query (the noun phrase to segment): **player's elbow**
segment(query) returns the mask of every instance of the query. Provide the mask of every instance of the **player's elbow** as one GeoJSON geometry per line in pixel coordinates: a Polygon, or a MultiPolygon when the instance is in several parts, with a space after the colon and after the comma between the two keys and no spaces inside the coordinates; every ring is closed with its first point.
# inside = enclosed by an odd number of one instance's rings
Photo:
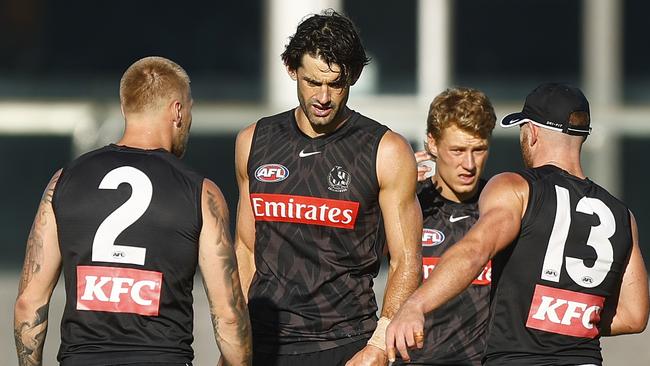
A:
{"type": "Polygon", "coordinates": [[[242,346],[250,339],[250,322],[246,308],[241,309],[233,309],[230,311],[222,311],[216,318],[216,328],[218,333],[218,339],[221,339],[228,344],[242,346]]]}
{"type": "Polygon", "coordinates": [[[649,311],[648,307],[646,302],[646,306],[641,309],[639,309],[636,313],[631,315],[628,324],[629,332],[630,334],[639,333],[643,332],[646,328],[648,323],[649,311]]]}
{"type": "Polygon", "coordinates": [[[227,306],[221,307],[215,311],[216,320],[218,323],[218,328],[221,329],[232,328],[236,329],[247,325],[249,321],[247,307],[243,304],[234,304],[231,306],[227,306]]]}
{"type": "Polygon", "coordinates": [[[469,268],[476,271],[480,271],[486,264],[490,259],[490,253],[485,247],[481,246],[481,243],[469,237],[464,241],[462,246],[458,245],[458,253],[455,255],[462,257],[466,262],[469,268]]]}
{"type": "Polygon", "coordinates": [[[241,316],[238,316],[238,312],[234,310],[227,308],[219,314],[217,316],[219,328],[224,328],[224,327],[228,328],[235,327],[239,324],[241,320],[241,316]]]}
{"type": "Polygon", "coordinates": [[[645,295],[640,300],[634,302],[635,307],[630,316],[631,320],[631,327],[633,333],[638,333],[642,332],[646,329],[650,313],[650,299],[648,297],[647,291],[645,295]]]}
{"type": "Polygon", "coordinates": [[[14,315],[16,322],[20,322],[21,320],[30,319],[34,314],[36,312],[37,306],[39,303],[38,299],[28,296],[24,294],[20,294],[17,298],[14,305],[14,315]]]}
{"type": "Polygon", "coordinates": [[[611,330],[612,335],[631,334],[641,333],[646,329],[648,321],[649,310],[647,302],[644,304],[637,304],[632,308],[627,308],[615,316],[614,322],[611,330]]]}

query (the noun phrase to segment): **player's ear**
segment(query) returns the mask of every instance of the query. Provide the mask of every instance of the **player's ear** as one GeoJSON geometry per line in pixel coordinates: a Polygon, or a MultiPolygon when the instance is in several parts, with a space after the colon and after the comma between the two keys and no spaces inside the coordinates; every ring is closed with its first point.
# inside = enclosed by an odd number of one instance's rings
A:
{"type": "Polygon", "coordinates": [[[527,123],[528,127],[529,135],[529,139],[528,140],[531,147],[535,145],[536,144],[538,140],[539,132],[540,127],[539,127],[532,123],[527,123]]]}
{"type": "Polygon", "coordinates": [[[287,72],[291,78],[292,80],[297,81],[297,71],[292,69],[291,67],[287,65],[286,68],[287,72]]]}
{"type": "Polygon", "coordinates": [[[182,126],[183,110],[183,106],[181,102],[177,100],[174,100],[171,105],[172,113],[172,120],[174,127],[179,128],[182,126]]]}
{"type": "Polygon", "coordinates": [[[427,152],[431,155],[432,155],[434,159],[437,158],[438,154],[437,147],[437,143],[436,139],[431,135],[433,134],[428,133],[427,136],[427,142],[426,140],[427,146],[427,152]]]}

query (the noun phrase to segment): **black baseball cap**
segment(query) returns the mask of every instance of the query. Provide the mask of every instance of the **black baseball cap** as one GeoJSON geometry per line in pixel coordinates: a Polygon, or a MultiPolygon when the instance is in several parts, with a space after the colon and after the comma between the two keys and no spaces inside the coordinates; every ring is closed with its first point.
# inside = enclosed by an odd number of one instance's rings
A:
{"type": "Polygon", "coordinates": [[[591,130],[589,123],[585,126],[575,126],[570,124],[569,119],[572,112],[586,112],[589,116],[589,104],[586,98],[580,89],[565,84],[557,83],[544,83],[535,88],[526,98],[525,103],[521,112],[513,113],[506,116],[501,120],[500,125],[505,128],[519,125],[528,122],[530,122],[542,127],[572,135],[586,136],[590,134],[591,130]]]}

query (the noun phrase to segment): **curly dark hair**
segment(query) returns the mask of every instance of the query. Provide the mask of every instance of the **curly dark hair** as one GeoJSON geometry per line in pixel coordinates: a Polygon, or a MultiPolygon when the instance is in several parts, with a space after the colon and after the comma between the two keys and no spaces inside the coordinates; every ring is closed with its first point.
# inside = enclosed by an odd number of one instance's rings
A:
{"type": "Polygon", "coordinates": [[[310,16],[300,23],[295,34],[291,37],[289,42],[281,56],[284,63],[290,70],[295,71],[301,66],[302,57],[306,54],[320,58],[330,66],[334,64],[341,68],[341,72],[337,81],[344,81],[349,85],[353,85],[359,77],[364,66],[368,64],[370,60],[367,56],[358,33],[351,20],[331,9],[327,9],[320,14],[310,16]]]}

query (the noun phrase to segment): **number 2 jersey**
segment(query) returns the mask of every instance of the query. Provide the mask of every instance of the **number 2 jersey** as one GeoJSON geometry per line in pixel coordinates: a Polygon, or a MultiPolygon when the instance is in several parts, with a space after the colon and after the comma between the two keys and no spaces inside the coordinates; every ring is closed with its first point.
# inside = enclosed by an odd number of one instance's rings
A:
{"type": "Polygon", "coordinates": [[[202,177],[187,168],[173,155],[163,150],[144,150],[114,145],[110,145],[81,156],[63,169],[57,184],[53,199],[66,291],[66,303],[61,325],[61,343],[58,358],[62,365],[86,365],[126,364],[136,362],[173,363],[189,362],[193,359],[192,340],[193,319],[192,298],[193,279],[198,259],[198,241],[202,224],[201,205],[202,177]]]}
{"type": "Polygon", "coordinates": [[[629,211],[626,206],[602,188],[588,179],[580,179],[555,166],[548,165],[528,170],[519,173],[527,180],[529,187],[529,198],[518,238],[493,259],[492,299],[486,356],[486,365],[558,365],[601,364],[599,322],[604,307],[611,306],[616,299],[627,259],[631,252],[632,241],[629,211]]]}
{"type": "Polygon", "coordinates": [[[353,111],[341,128],[330,134],[313,139],[301,133],[292,110],[257,121],[248,162],[250,202],[255,221],[255,257],[256,271],[249,289],[249,309],[253,333],[253,348],[258,352],[277,354],[309,353],[336,347],[370,337],[376,326],[377,305],[372,286],[379,269],[385,241],[385,236],[378,199],[379,187],[376,174],[377,148],[388,128],[353,111]]]}
{"type": "MultiPolygon", "coordinates": [[[[466,290],[433,312],[426,314],[424,347],[420,349],[408,349],[411,360],[408,364],[423,365],[473,365],[480,366],[485,346],[485,339],[489,314],[491,268],[488,263],[481,273],[466,290]]],[[[438,262],[440,256],[462,238],[479,218],[478,197],[485,183],[482,179],[479,183],[479,190],[473,198],[465,202],[459,203],[448,200],[440,195],[432,181],[428,179],[418,185],[418,197],[423,214],[422,253],[424,281],[426,281],[438,262]]],[[[405,364],[399,358],[397,364],[405,364]]]]}

